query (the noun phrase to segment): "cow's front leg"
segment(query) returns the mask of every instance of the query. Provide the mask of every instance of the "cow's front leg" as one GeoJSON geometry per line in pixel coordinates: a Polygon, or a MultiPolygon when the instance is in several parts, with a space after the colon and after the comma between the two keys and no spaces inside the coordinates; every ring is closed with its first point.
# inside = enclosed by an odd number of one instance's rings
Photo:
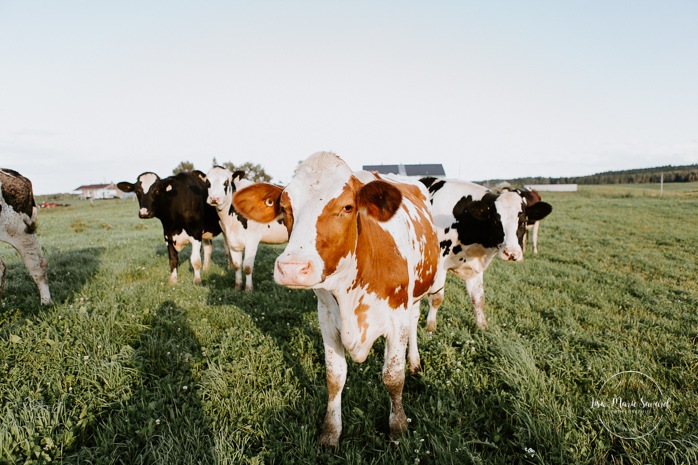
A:
{"type": "Polygon", "coordinates": [[[383,381],[391,397],[391,407],[389,419],[390,433],[391,437],[396,438],[406,432],[407,428],[407,420],[402,403],[402,394],[405,377],[405,354],[407,346],[410,321],[406,321],[398,323],[393,332],[389,334],[386,340],[385,353],[385,360],[383,370],[383,381]]]}
{"type": "Polygon", "coordinates": [[[342,430],[341,407],[342,390],[346,380],[347,372],[347,364],[340,334],[332,317],[334,311],[336,315],[339,311],[336,300],[329,292],[321,290],[314,291],[318,297],[318,316],[324,345],[326,369],[326,380],[328,391],[328,405],[320,440],[321,445],[336,446],[342,430]]]}
{"type": "Polygon", "coordinates": [[[485,330],[489,327],[484,312],[485,297],[484,292],[483,278],[484,272],[480,272],[474,276],[465,280],[466,288],[472,304],[477,327],[480,329],[485,330]]]}
{"type": "Polygon", "coordinates": [[[232,267],[235,271],[235,289],[238,290],[242,288],[242,251],[237,251],[230,247],[230,255],[232,262],[232,267]]]}
{"type": "Polygon", "coordinates": [[[178,252],[173,241],[171,240],[167,240],[167,245],[169,258],[169,262],[171,273],[167,283],[171,284],[176,284],[177,282],[178,254],[178,252]]]}
{"type": "Polygon", "coordinates": [[[522,252],[525,253],[526,251],[528,239],[528,226],[524,232],[521,246],[522,248],[522,252]]]}
{"type": "Polygon", "coordinates": [[[532,236],[533,250],[534,254],[537,254],[538,252],[537,244],[538,240],[538,235],[539,231],[540,221],[538,221],[534,223],[532,230],[532,236]]]}
{"type": "Polygon", "coordinates": [[[213,241],[210,239],[202,239],[203,249],[203,261],[202,270],[205,272],[209,271],[210,265],[210,261],[212,253],[213,247],[213,241]]]}
{"type": "Polygon", "coordinates": [[[202,264],[201,261],[201,242],[195,239],[191,238],[192,251],[191,253],[190,260],[194,273],[194,278],[193,282],[197,285],[201,283],[201,276],[200,272],[202,264]]]}
{"type": "Polygon", "coordinates": [[[245,275],[245,291],[253,291],[253,280],[252,276],[254,268],[254,263],[259,243],[258,241],[251,241],[245,248],[243,264],[243,271],[245,275]]]}

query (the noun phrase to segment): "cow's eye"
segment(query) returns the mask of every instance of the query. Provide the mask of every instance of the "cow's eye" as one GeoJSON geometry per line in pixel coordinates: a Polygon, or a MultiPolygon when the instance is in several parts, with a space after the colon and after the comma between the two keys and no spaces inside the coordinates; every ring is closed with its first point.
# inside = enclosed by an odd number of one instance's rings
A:
{"type": "Polygon", "coordinates": [[[353,210],[354,209],[353,205],[345,205],[343,208],[343,212],[347,213],[351,213],[353,210]]]}
{"type": "Polygon", "coordinates": [[[229,182],[226,180],[224,183],[224,188],[226,188],[227,189],[229,185],[229,182]]]}

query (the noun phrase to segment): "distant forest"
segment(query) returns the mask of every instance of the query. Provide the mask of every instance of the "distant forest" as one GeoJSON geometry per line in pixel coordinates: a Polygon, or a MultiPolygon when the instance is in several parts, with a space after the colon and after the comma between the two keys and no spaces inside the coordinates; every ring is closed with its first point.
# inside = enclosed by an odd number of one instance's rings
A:
{"type": "Polygon", "coordinates": [[[693,165],[677,166],[668,165],[660,167],[603,172],[591,175],[572,177],[527,177],[511,179],[496,179],[484,181],[484,184],[491,185],[506,181],[514,185],[539,184],[627,184],[650,183],[659,183],[663,173],[665,182],[689,182],[698,181],[698,163],[693,165]]]}

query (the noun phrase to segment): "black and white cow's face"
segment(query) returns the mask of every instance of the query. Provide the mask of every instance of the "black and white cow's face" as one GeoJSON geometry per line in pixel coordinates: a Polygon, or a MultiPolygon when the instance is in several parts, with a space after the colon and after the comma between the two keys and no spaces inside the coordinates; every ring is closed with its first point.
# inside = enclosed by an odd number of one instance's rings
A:
{"type": "Polygon", "coordinates": [[[219,166],[214,166],[206,175],[205,182],[208,190],[207,203],[215,207],[220,211],[231,206],[233,193],[236,191],[237,182],[244,178],[246,172],[242,171],[236,171],[233,173],[226,168],[219,166]]]}
{"type": "Polygon", "coordinates": [[[459,242],[464,245],[479,244],[487,248],[497,248],[501,258],[510,261],[520,261],[523,257],[521,246],[525,224],[525,219],[522,210],[522,198],[517,194],[509,192],[499,195],[488,193],[479,200],[474,200],[471,196],[463,197],[456,203],[453,209],[453,215],[456,221],[452,226],[458,233],[459,242]],[[520,225],[523,220],[523,230],[520,229],[520,225]]]}
{"type": "Polygon", "coordinates": [[[527,222],[533,218],[537,221],[548,215],[553,208],[545,202],[538,202],[529,206],[526,198],[522,193],[511,191],[506,191],[500,194],[487,193],[479,200],[474,200],[471,196],[463,197],[456,203],[453,209],[453,215],[457,221],[451,226],[458,231],[459,242],[464,245],[479,243],[488,248],[497,248],[500,258],[507,261],[523,261],[522,245],[527,222]]]}
{"type": "Polygon", "coordinates": [[[122,182],[117,183],[117,187],[124,192],[135,192],[139,203],[139,217],[144,219],[153,218],[155,214],[153,207],[156,198],[164,191],[172,187],[167,185],[161,180],[157,174],[150,172],[146,172],[138,176],[136,183],[122,182]]]}

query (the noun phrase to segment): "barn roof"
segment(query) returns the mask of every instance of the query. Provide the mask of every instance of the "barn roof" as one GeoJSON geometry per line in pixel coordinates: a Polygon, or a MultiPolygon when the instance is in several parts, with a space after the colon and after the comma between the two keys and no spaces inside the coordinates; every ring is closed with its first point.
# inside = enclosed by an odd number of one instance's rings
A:
{"type": "Polygon", "coordinates": [[[369,171],[375,171],[381,174],[397,174],[409,176],[445,176],[445,171],[442,164],[392,164],[390,165],[364,165],[362,169],[369,171]]]}

